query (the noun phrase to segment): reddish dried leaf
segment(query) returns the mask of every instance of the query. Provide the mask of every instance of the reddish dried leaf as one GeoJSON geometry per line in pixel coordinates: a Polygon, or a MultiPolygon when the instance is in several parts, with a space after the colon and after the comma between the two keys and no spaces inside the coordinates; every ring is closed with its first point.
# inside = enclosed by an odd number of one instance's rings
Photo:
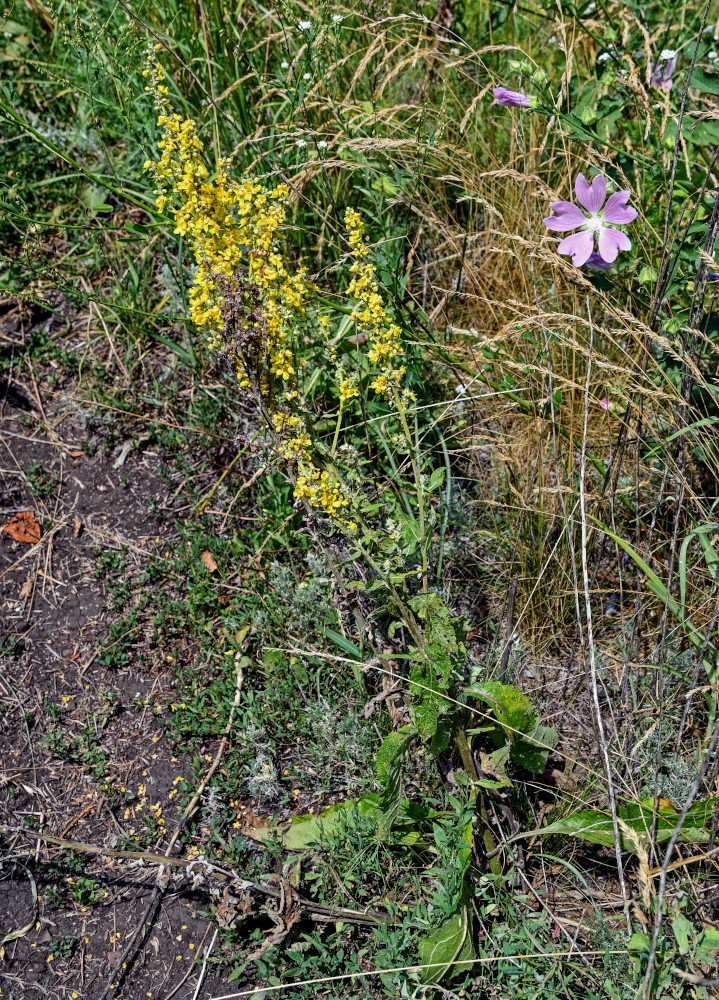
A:
{"type": "Polygon", "coordinates": [[[74,516],[72,523],[73,523],[73,538],[78,538],[81,532],[83,527],[82,523],[80,519],[74,516]]]}
{"type": "Polygon", "coordinates": [[[28,578],[24,583],[21,588],[19,594],[19,599],[27,599],[32,595],[34,583],[32,578],[28,578]]]}
{"type": "Polygon", "coordinates": [[[40,526],[33,512],[31,511],[22,511],[13,516],[0,530],[9,534],[14,540],[22,543],[31,544],[39,542],[41,537],[40,526]]]}

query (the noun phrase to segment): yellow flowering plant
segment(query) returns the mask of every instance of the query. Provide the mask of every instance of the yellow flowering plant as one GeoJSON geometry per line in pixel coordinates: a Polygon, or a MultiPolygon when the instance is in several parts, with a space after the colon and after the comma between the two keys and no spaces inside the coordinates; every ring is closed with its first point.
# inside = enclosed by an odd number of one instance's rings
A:
{"type": "MultiPolygon", "coordinates": [[[[408,417],[417,400],[406,384],[408,368],[402,327],[391,312],[358,210],[345,209],[342,256],[348,271],[347,304],[327,309],[332,300],[315,285],[306,266],[293,264],[289,220],[293,192],[287,182],[270,183],[251,177],[234,178],[230,161],[220,159],[210,171],[195,122],[173,112],[163,86],[164,73],[158,63],[151,73],[162,132],[158,159],[145,163],[155,180],[157,210],[171,214],[176,232],[188,245],[195,263],[189,300],[190,319],[206,334],[208,348],[220,352],[237,379],[238,389],[251,394],[268,431],[279,466],[293,484],[294,496],[312,517],[320,515],[331,531],[343,533],[351,542],[352,558],[364,561],[374,581],[355,581],[356,588],[386,594],[386,608],[397,621],[388,631],[391,638],[400,623],[412,639],[403,655],[412,663],[408,684],[412,722],[398,741],[392,733],[381,747],[377,770],[383,785],[381,830],[389,829],[397,808],[398,770],[413,741],[420,738],[437,754],[454,740],[465,767],[479,816],[485,848],[491,852],[493,844],[460,701],[450,696],[454,673],[464,657],[465,624],[428,585],[429,551],[437,515],[432,500],[442,486],[445,469],[423,474],[416,429],[412,434],[408,417]],[[352,407],[369,440],[367,406],[374,405],[395,428],[392,439],[400,466],[411,465],[413,483],[409,484],[391,458],[403,507],[394,491],[376,489],[381,473],[370,455],[365,469],[346,427],[342,442],[343,417],[352,407]],[[324,441],[327,420],[307,403],[311,388],[321,379],[336,408],[331,446],[324,441]],[[346,341],[356,346],[356,367],[350,368],[346,341]]],[[[394,677],[393,660],[377,649],[377,661],[394,677]]]]}

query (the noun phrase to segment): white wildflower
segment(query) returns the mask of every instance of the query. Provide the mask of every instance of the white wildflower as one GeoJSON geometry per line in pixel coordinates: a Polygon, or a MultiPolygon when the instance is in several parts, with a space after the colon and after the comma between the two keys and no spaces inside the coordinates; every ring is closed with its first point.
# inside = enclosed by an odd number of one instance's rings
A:
{"type": "Polygon", "coordinates": [[[317,142],[317,147],[320,149],[326,149],[327,147],[327,143],[325,140],[321,140],[317,142]]]}
{"type": "Polygon", "coordinates": [[[309,32],[312,27],[312,22],[309,20],[300,20],[297,26],[300,31],[305,31],[309,32]]]}
{"type": "Polygon", "coordinates": [[[300,148],[305,147],[307,144],[305,140],[301,138],[296,140],[295,145],[300,148]]]}
{"type": "Polygon", "coordinates": [[[659,59],[663,61],[667,61],[675,58],[677,53],[676,50],[667,49],[663,49],[660,54],[659,59]]]}

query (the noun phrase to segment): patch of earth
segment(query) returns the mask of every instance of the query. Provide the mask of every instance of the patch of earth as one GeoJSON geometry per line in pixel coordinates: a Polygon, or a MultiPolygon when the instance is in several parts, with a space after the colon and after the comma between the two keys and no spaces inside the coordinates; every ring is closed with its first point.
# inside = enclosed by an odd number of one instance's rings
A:
{"type": "Polygon", "coordinates": [[[136,829],[153,829],[160,854],[179,813],[177,783],[190,775],[187,763],[175,757],[163,737],[158,711],[171,694],[170,679],[159,661],[141,665],[133,654],[111,669],[102,663],[108,629],[124,609],[124,594],[107,591],[106,560],[125,559],[128,577],[165,551],[174,529],[152,512],[174,502],[159,472],[160,456],[151,450],[127,451],[122,460],[86,452],[87,419],[82,410],[57,409],[39,397],[36,385],[15,381],[0,387],[0,527],[8,526],[20,514],[41,532],[40,540],[17,540],[9,530],[0,531],[0,845],[0,939],[7,934],[0,976],[1,995],[12,1000],[33,997],[139,1000],[143,998],[206,998],[222,992],[221,983],[207,968],[198,993],[203,958],[216,936],[207,915],[208,896],[192,890],[192,880],[181,875],[172,879],[137,958],[122,980],[113,972],[127,941],[140,924],[156,882],[157,866],[71,852],[32,837],[34,831],[99,847],[128,848],[136,829]]]}

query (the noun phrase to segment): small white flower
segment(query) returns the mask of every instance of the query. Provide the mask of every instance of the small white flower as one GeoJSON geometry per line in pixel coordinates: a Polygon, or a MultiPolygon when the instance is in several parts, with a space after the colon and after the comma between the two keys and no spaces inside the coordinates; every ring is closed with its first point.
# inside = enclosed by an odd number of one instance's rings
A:
{"type": "Polygon", "coordinates": [[[552,35],[548,40],[548,44],[553,45],[557,43],[557,37],[556,35],[552,35]]]}
{"type": "Polygon", "coordinates": [[[593,2],[588,5],[584,13],[589,14],[593,13],[596,9],[596,3],[593,2]]]}
{"type": "Polygon", "coordinates": [[[661,51],[659,58],[661,60],[666,61],[676,58],[676,50],[665,49],[661,51]]]}
{"type": "Polygon", "coordinates": [[[461,396],[466,395],[467,390],[463,384],[459,384],[456,388],[455,393],[457,396],[461,396]]]}
{"type": "Polygon", "coordinates": [[[300,20],[297,26],[300,31],[310,31],[312,27],[312,22],[308,20],[300,20]]]}
{"type": "Polygon", "coordinates": [[[715,50],[711,50],[708,54],[708,58],[712,60],[716,60],[719,56],[719,53],[715,50]]]}
{"type": "Polygon", "coordinates": [[[338,23],[342,22],[343,18],[343,15],[339,14],[334,14],[333,13],[332,18],[333,23],[338,23]]]}
{"type": "Polygon", "coordinates": [[[308,81],[311,79],[311,75],[309,72],[305,72],[303,75],[303,80],[308,81]]]}
{"type": "Polygon", "coordinates": [[[451,54],[457,56],[461,53],[459,48],[455,46],[450,49],[451,54]]]}
{"type": "Polygon", "coordinates": [[[317,147],[320,149],[326,149],[327,147],[327,143],[325,140],[321,140],[317,142],[317,147]]]}
{"type": "Polygon", "coordinates": [[[281,64],[281,69],[285,70],[289,68],[289,63],[285,60],[283,60],[281,64]]]}
{"type": "Polygon", "coordinates": [[[611,58],[611,54],[608,52],[601,52],[597,58],[597,63],[603,63],[607,61],[611,58]]]}
{"type": "Polygon", "coordinates": [[[300,148],[305,147],[307,144],[305,140],[301,138],[296,140],[295,145],[300,148]]]}

